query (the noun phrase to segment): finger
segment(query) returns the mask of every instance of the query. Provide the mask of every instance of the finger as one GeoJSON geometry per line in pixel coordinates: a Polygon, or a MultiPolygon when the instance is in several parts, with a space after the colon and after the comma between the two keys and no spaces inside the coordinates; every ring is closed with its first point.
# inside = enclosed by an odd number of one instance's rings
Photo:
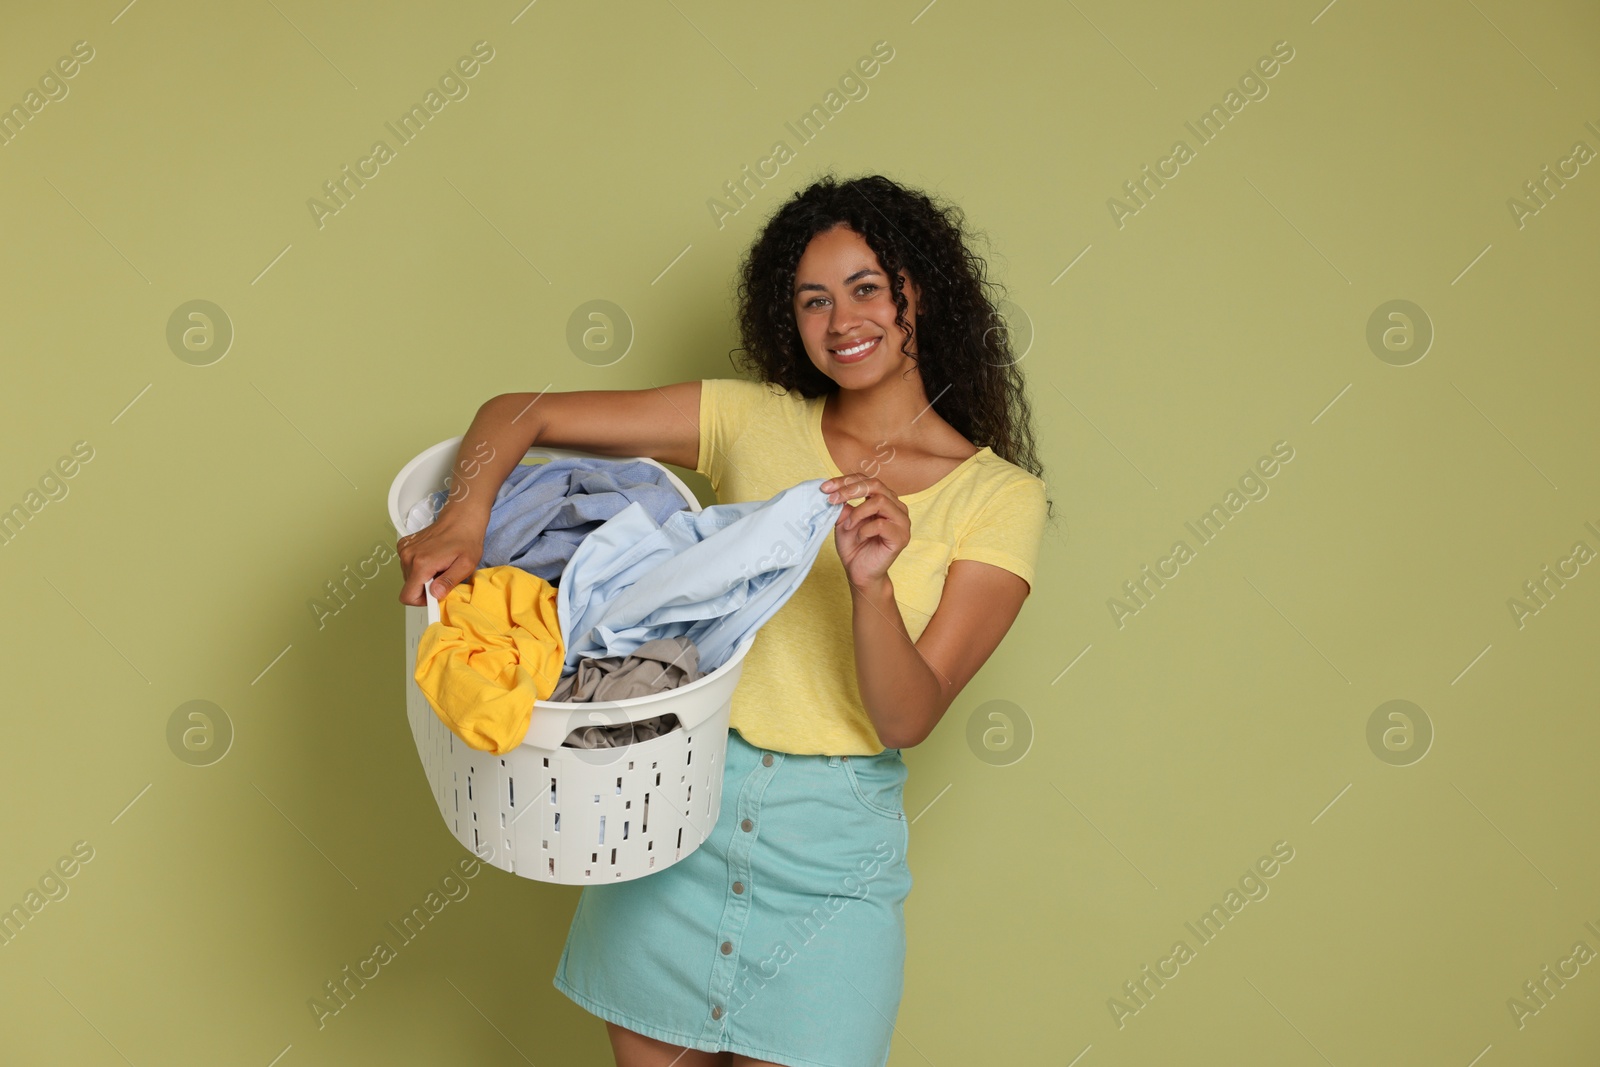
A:
{"type": "Polygon", "coordinates": [[[873,498],[868,497],[859,504],[846,504],[841,514],[842,525],[847,529],[856,529],[869,517],[879,511],[879,505],[873,498]]]}
{"type": "Polygon", "coordinates": [[[897,552],[907,543],[908,538],[902,529],[887,516],[880,515],[869,519],[861,525],[857,532],[858,537],[863,540],[878,538],[887,547],[897,552]]]}
{"type": "Polygon", "coordinates": [[[406,535],[396,540],[396,554],[405,568],[409,572],[418,551],[426,546],[429,537],[428,530],[406,535]]]}
{"type": "MultiPolygon", "coordinates": [[[[406,567],[406,577],[400,596],[402,603],[418,606],[425,606],[424,587],[435,586],[434,599],[443,599],[444,594],[435,587],[436,579],[449,577],[458,563],[458,557],[441,558],[431,546],[424,545],[413,549],[414,554],[406,567]]],[[[459,578],[452,580],[443,588],[447,591],[459,578]]]]}
{"type": "Polygon", "coordinates": [[[470,578],[475,572],[474,562],[462,558],[454,562],[434,579],[430,586],[436,600],[443,600],[454,587],[470,578]]]}
{"type": "Polygon", "coordinates": [[[878,478],[864,475],[857,475],[855,484],[849,487],[850,494],[849,499],[853,499],[858,496],[877,497],[899,503],[898,495],[878,478]]]}
{"type": "Polygon", "coordinates": [[[861,474],[850,474],[835,480],[835,488],[829,499],[837,498],[834,502],[844,502],[870,496],[879,483],[874,479],[861,474]]]}
{"type": "Polygon", "coordinates": [[[400,595],[400,601],[404,604],[415,606],[422,606],[426,603],[423,590],[426,585],[434,580],[441,567],[435,562],[414,559],[407,564],[406,576],[400,595]]]}
{"type": "Polygon", "coordinates": [[[858,528],[870,518],[876,516],[881,516],[891,521],[895,521],[897,515],[905,518],[904,526],[909,528],[909,515],[898,501],[892,502],[880,495],[869,495],[859,504],[846,506],[845,525],[852,529],[858,528]]]}

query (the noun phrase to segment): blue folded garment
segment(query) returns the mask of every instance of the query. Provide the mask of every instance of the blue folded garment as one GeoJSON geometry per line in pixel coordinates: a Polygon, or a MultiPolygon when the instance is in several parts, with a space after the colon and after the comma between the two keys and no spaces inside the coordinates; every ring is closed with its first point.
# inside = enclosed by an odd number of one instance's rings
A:
{"type": "Polygon", "coordinates": [[[818,488],[825,479],[810,479],[769,499],[712,506],[699,512],[679,511],[659,524],[637,503],[629,505],[583,540],[563,572],[557,592],[557,607],[565,649],[565,674],[575,670],[580,659],[626,656],[648,640],[686,636],[698,647],[700,668],[707,674],[724,664],[737,646],[775,614],[804,580],[845,504],[831,502],[818,488]]]}
{"type": "MultiPolygon", "coordinates": [[[[511,564],[556,584],[579,543],[602,524],[635,503],[658,523],[689,506],[662,468],[642,461],[568,457],[514,467],[500,487],[490,512],[480,569],[511,564]]],[[[431,495],[432,513],[436,516],[448,496],[443,489],[431,495]]]]}

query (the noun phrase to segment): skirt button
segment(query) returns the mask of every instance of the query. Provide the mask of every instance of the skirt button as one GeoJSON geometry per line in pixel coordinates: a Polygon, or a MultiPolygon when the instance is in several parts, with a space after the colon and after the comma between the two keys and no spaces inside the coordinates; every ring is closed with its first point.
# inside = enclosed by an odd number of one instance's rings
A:
{"type": "Polygon", "coordinates": [[[724,941],[720,946],[722,954],[726,955],[731,954],[733,945],[728,941],[724,941]]]}
{"type": "Polygon", "coordinates": [[[773,758],[771,753],[764,753],[762,759],[763,765],[770,767],[773,763],[773,758]]]}
{"type": "Polygon", "coordinates": [[[753,822],[747,818],[741,821],[741,829],[747,832],[753,829],[753,822]]]}
{"type": "Polygon", "coordinates": [[[735,881],[732,885],[732,890],[737,894],[742,894],[744,890],[743,882],[735,881]]]}

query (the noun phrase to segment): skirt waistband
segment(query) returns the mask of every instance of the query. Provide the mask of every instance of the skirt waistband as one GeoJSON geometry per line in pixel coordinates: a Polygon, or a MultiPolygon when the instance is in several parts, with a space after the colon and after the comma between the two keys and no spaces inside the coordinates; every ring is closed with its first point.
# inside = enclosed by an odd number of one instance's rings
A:
{"type": "Polygon", "coordinates": [[[754,745],[743,737],[736,727],[729,727],[729,745],[738,745],[753,753],[770,753],[775,757],[790,761],[797,760],[824,762],[830,767],[838,767],[843,760],[849,760],[857,763],[883,761],[903,761],[901,748],[886,748],[877,754],[857,754],[843,755],[787,753],[774,749],[769,749],[754,745]]]}

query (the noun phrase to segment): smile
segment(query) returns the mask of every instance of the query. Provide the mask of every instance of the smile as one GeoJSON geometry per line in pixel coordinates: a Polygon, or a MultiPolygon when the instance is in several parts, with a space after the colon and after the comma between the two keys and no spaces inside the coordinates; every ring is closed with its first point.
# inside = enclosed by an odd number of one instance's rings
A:
{"type": "Polygon", "coordinates": [[[880,338],[873,338],[847,348],[829,350],[840,362],[855,362],[863,359],[876,349],[880,338]]]}

